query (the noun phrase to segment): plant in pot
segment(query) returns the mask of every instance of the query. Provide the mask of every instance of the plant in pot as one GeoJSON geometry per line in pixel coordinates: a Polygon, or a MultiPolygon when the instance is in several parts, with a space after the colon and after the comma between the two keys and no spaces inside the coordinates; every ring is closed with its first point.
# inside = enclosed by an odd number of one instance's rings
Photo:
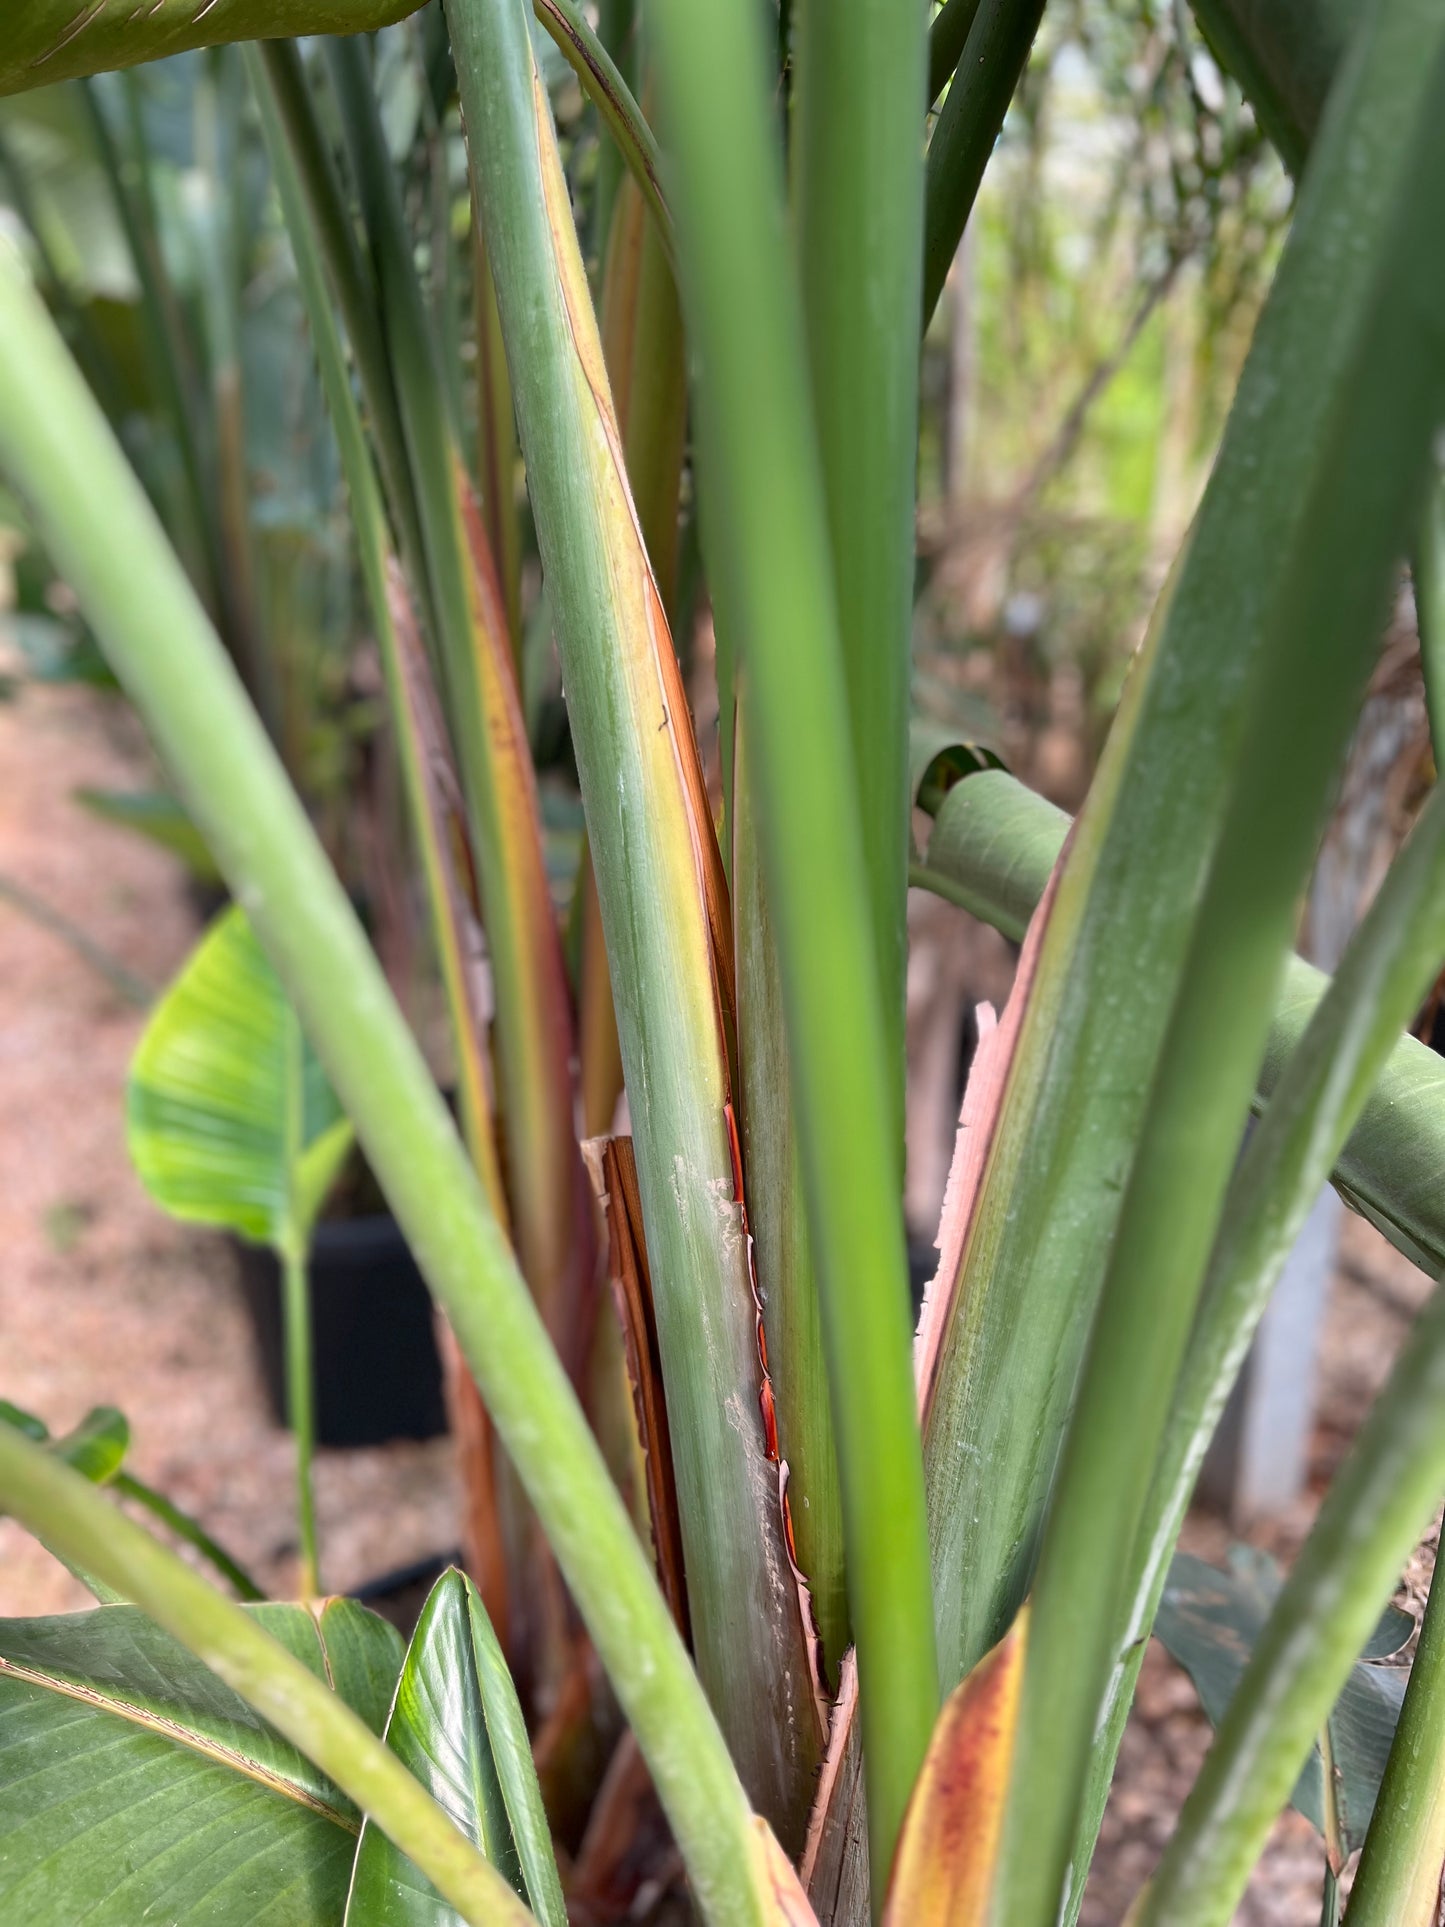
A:
{"type": "MultiPolygon", "coordinates": [[[[955,1920],[1038,1927],[1076,1916],[1131,1689],[1198,1459],[1291,1238],[1325,1178],[1438,1270],[1438,1105],[1404,1028],[1445,953],[1445,801],[1436,790],[1329,984],[1291,959],[1294,916],[1398,565],[1433,487],[1433,435],[1445,409],[1439,221],[1445,196],[1445,9],[1438,0],[1371,0],[1347,35],[1330,5],[1292,9],[1288,29],[1209,0],[1206,23],[1304,172],[1298,207],[1211,477],[1072,829],[999,769],[967,773],[940,800],[925,867],[1025,941],[1012,1001],[975,1061],[934,1285],[912,1332],[901,1211],[902,990],[918,345],[1039,20],[1033,3],[948,0],[932,89],[924,12],[857,0],[796,0],[769,36],[759,11],[652,0],[642,38],[609,6],[600,32],[567,0],[536,1],[626,163],[608,215],[599,322],[524,0],[447,0],[481,250],[477,370],[496,386],[474,503],[361,40],[249,54],[341,453],[458,1065],[459,1132],[264,730],[77,369],[17,263],[0,260],[0,448],[284,987],[419,1261],[478,1391],[469,1498],[477,1594],[448,1579],[406,1662],[354,1608],[237,1607],[222,1599],[37,1439],[0,1428],[0,1502],[125,1601],[67,1621],[0,1625],[0,1688],[17,1784],[40,1780],[37,1808],[0,1794],[0,1890],[22,1920],[77,1902],[255,1920],[256,1890],[211,1881],[202,1801],[143,1836],[122,1775],[97,1807],[44,1767],[78,1744],[180,1745],[250,1809],[275,1919],[560,1919],[559,1838],[575,1908],[593,1906],[650,1774],[701,1915],[714,1922],[955,1920]],[[515,416],[589,834],[575,1011],[551,899],[507,593],[515,416]],[[667,622],[667,560],[682,491],[677,410],[688,409],[718,647],[725,809],[714,815],[667,622]],[[577,1124],[623,1074],[631,1133],[601,1150],[616,1296],[598,1298],[577,1124]],[[496,993],[490,1021],[477,998],[470,866],[496,993]],[[107,1826],[129,1837],[124,1898],[101,1885],[107,1826]],[[151,1698],[108,1648],[119,1637],[143,1660],[151,1698]]],[[[1137,1927],[1225,1921],[1445,1482],[1445,1307],[1428,1306],[1262,1626],[1175,1835],[1130,1915],[1137,1927]]],[[[38,2],[0,32],[0,85],[250,33],[380,27],[397,8],[234,0],[186,18],[38,2]]],[[[1439,1627],[1430,1613],[1364,1850],[1350,1921],[1417,1919],[1438,1895],[1439,1627]]]]}

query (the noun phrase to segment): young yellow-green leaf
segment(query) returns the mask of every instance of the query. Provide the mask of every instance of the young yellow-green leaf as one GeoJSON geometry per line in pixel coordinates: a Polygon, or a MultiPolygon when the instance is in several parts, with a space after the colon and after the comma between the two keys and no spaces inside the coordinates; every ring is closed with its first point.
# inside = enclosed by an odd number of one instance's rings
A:
{"type": "MultiPolygon", "coordinates": [[[[460,1829],[500,1871],[545,1927],[566,1927],[566,1912],[520,1705],[480,1597],[473,1583],[453,1568],[441,1577],[427,1600],[403,1664],[385,1732],[387,1743],[460,1829]]],[[[368,1821],[358,1844],[344,1927],[462,1927],[461,1917],[385,1835],[368,1821]]]]}
{"type": "Polygon", "coordinates": [[[135,1052],[127,1088],[127,1128],[130,1153],[146,1189],[168,1212],[181,1219],[226,1227],[254,1241],[290,1248],[303,1242],[352,1142],[351,1130],[302,1035],[298,1019],[240,908],[233,905],[209,927],[154,1012],[135,1052]]]}
{"type": "MultiPolygon", "coordinates": [[[[230,1927],[316,1927],[339,1920],[361,1818],[351,1801],[185,1648],[133,1606],[110,1604],[87,1614],[0,1623],[0,1779],[8,1790],[0,1808],[0,1913],[9,1927],[42,1927],[83,1918],[104,1927],[171,1917],[181,1894],[186,1917],[230,1927]]],[[[402,1660],[396,1631],[351,1601],[331,1601],[317,1616],[295,1605],[250,1608],[251,1617],[378,1731],[402,1660]]]]}
{"type": "Polygon", "coordinates": [[[945,1702],[907,1812],[891,1872],[883,1919],[884,1927],[913,1927],[922,1922],[948,1922],[950,1927],[988,1927],[990,1897],[1001,1836],[1027,1636],[1026,1606],[1004,1639],[982,1659],[945,1702]]]}

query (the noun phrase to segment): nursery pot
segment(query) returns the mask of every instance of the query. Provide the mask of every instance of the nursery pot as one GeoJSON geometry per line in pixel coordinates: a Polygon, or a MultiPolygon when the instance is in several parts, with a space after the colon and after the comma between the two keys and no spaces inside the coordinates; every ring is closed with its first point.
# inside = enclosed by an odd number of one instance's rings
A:
{"type": "MultiPolygon", "coordinates": [[[[395,1219],[382,1215],[321,1222],[316,1231],[309,1266],[318,1444],[336,1447],[375,1445],[395,1439],[427,1439],[447,1431],[441,1365],[435,1338],[432,1301],[395,1219]]],[[[241,1287],[254,1329],[259,1363],[268,1401],[277,1423],[287,1423],[280,1269],[270,1249],[249,1244],[239,1247],[241,1287]]]]}

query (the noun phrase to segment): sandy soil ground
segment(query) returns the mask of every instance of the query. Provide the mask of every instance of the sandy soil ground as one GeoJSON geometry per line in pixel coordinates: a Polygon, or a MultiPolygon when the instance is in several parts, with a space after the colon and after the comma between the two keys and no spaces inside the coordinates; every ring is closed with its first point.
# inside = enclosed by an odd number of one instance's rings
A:
{"type": "MultiPolygon", "coordinates": [[[[284,1591],[293,1579],[296,1545],[289,1437],[271,1423],[262,1399],[226,1242],[171,1223],[146,1199],[125,1158],[122,1105],[125,1070],[144,1017],[84,960],[8,903],[0,904],[0,1396],[34,1411],[59,1432],[99,1404],[119,1405],[133,1424],[132,1469],[195,1515],[267,1585],[284,1591]]],[[[133,835],[95,820],[71,799],[76,786],[146,788],[155,777],[134,722],[120,705],[83,689],[32,689],[0,710],[0,871],[63,913],[134,973],[159,987],[182,959],[197,927],[177,864],[133,835]]],[[[320,1454],[316,1471],[324,1579],[342,1590],[456,1543],[455,1497],[448,1442],[320,1454]]],[[[16,1614],[74,1609],[86,1596],[64,1570],[11,1522],[0,1522],[0,1612],[16,1614]]]]}

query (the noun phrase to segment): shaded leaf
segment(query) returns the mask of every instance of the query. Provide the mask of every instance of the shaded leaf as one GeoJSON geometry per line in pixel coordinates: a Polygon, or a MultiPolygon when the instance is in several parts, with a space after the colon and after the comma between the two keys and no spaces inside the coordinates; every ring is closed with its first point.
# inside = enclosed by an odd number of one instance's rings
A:
{"type": "Polygon", "coordinates": [[[177,1218],[227,1227],[252,1240],[280,1245],[304,1238],[351,1144],[351,1133],[277,978],[238,906],[213,922],[155,1011],[137,1047],[127,1088],[128,1144],[140,1178],[157,1202],[177,1218]]]}
{"type": "MultiPolygon", "coordinates": [[[[1270,1559],[1248,1547],[1235,1547],[1231,1554],[1231,1569],[1225,1572],[1185,1553],[1175,1554],[1155,1625],[1156,1636],[1193,1681],[1207,1716],[1219,1726],[1279,1591],[1282,1577],[1270,1559]]],[[[1372,1664],[1372,1655],[1397,1651],[1414,1627],[1408,1616],[1391,1607],[1386,1612],[1343,1689],[1328,1722],[1333,1755],[1340,1833],[1347,1854],[1362,1845],[1375,1804],[1408,1681],[1408,1669],[1372,1664]]],[[[1291,1795],[1291,1802],[1323,1835],[1327,1829],[1322,1755],[1317,1743],[1291,1795]]]]}
{"type": "MultiPolygon", "coordinates": [[[[361,1819],[350,1801],[227,1686],[135,1607],[110,1604],[82,1615],[0,1622],[0,1782],[8,1789],[0,1811],[0,1913],[9,1927],[45,1927],[82,1918],[98,1927],[129,1927],[141,1919],[175,1919],[179,1895],[185,1918],[218,1927],[310,1927],[339,1918],[361,1819]]],[[[264,1628],[377,1729],[402,1657],[396,1631],[351,1601],[331,1601],[317,1618],[299,1606],[248,1607],[264,1628]]]]}

